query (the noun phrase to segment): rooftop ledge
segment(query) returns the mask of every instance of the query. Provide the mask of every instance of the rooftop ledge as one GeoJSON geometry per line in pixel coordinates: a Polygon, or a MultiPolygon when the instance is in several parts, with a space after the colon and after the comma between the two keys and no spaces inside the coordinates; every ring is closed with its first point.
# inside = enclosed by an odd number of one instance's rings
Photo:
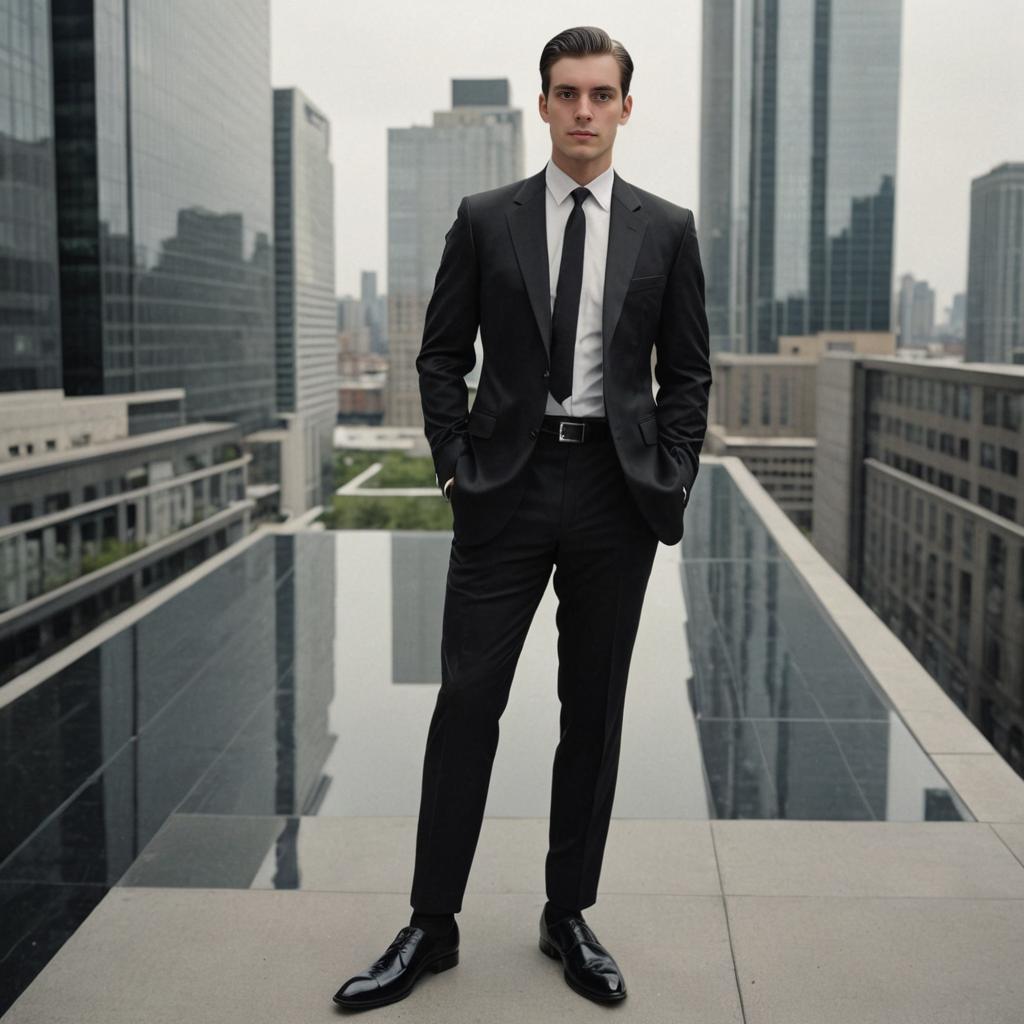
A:
{"type": "MultiPolygon", "coordinates": [[[[1024,991],[1024,784],[735,459],[704,457],[680,546],[659,548],[631,671],[615,807],[598,898],[586,917],[623,969],[630,995],[619,1011],[649,1021],[821,1023],[1018,1022],[1024,991]]],[[[92,670],[105,714],[101,757],[80,789],[67,795],[0,864],[3,898],[99,903],[8,1011],[2,1022],[200,1020],[263,1022],[337,1020],[330,998],[341,982],[373,961],[408,918],[422,749],[433,700],[447,535],[292,531],[263,529],[110,623],[99,637],[24,677],[0,716],[41,704],[57,672],[68,708],[92,670]],[[140,725],[137,736],[119,721],[119,687],[140,725]],[[104,843],[99,867],[83,845],[95,833],[104,843]]],[[[505,714],[485,821],[460,919],[462,958],[458,969],[424,977],[408,1000],[377,1010],[377,1019],[512,1022],[591,1018],[596,1009],[565,986],[561,969],[536,950],[537,921],[543,901],[551,754],[557,739],[552,596],[549,589],[534,620],[505,714]]],[[[55,779],[39,762],[29,786],[55,779]]],[[[4,949],[39,944],[27,933],[4,949]]]]}

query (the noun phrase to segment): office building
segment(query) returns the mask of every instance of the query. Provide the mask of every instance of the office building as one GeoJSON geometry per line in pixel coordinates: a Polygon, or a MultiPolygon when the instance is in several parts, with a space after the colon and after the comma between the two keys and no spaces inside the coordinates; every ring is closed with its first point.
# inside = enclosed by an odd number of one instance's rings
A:
{"type": "Polygon", "coordinates": [[[813,336],[784,336],[779,339],[779,354],[772,355],[712,354],[715,384],[710,398],[708,431],[705,446],[709,455],[737,455],[791,520],[808,534],[812,529],[817,432],[816,395],[818,362],[826,352],[893,353],[896,339],[890,332],[823,332],[813,336]]]}
{"type": "Polygon", "coordinates": [[[187,420],[237,421],[247,433],[269,423],[274,411],[272,120],[269,77],[269,0],[198,5],[139,0],[105,4],[94,0],[52,0],[52,19],[64,390],[70,396],[128,393],[173,387],[185,389],[187,420]]]}
{"type": "Polygon", "coordinates": [[[969,361],[993,363],[1024,363],[1024,260],[1022,254],[1024,237],[1024,162],[1001,164],[988,173],[973,180],[971,186],[965,359],[969,361]]]}
{"type": "Polygon", "coordinates": [[[250,456],[243,451],[241,427],[227,422],[185,423],[182,389],[109,396],[66,397],[59,389],[4,393],[0,408],[0,559],[0,684],[30,667],[249,533],[256,504],[246,492],[246,467],[250,456]]]}
{"type": "Polygon", "coordinates": [[[814,544],[858,592],[1012,766],[1024,775],[1024,467],[1024,367],[836,355],[822,359],[818,369],[818,440],[814,492],[814,544]]]}
{"type": "Polygon", "coordinates": [[[61,386],[60,319],[56,195],[54,183],[53,90],[48,0],[13,0],[0,10],[0,138],[0,392],[27,389],[53,389],[61,386]]]}
{"type": "Polygon", "coordinates": [[[814,334],[822,330],[889,331],[891,313],[893,232],[902,0],[704,0],[703,28],[699,229],[707,280],[707,302],[713,352],[775,353],[780,335],[814,334]]]}
{"type": "Polygon", "coordinates": [[[295,516],[329,501],[334,488],[333,435],[338,410],[338,396],[334,240],[334,172],[330,157],[330,126],[326,117],[298,88],[274,89],[274,94],[276,397],[281,439],[281,509],[295,516]]]}
{"type": "Polygon", "coordinates": [[[421,344],[424,318],[444,244],[462,196],[511,183],[525,176],[522,111],[511,107],[507,80],[452,80],[452,110],[434,112],[432,125],[388,129],[388,337],[389,369],[385,421],[393,425],[423,425],[415,360],[421,344]]]}
{"type": "Polygon", "coordinates": [[[900,287],[897,297],[897,327],[900,347],[923,347],[935,337],[935,293],[925,280],[916,280],[911,274],[904,274],[900,280],[900,287]]]}

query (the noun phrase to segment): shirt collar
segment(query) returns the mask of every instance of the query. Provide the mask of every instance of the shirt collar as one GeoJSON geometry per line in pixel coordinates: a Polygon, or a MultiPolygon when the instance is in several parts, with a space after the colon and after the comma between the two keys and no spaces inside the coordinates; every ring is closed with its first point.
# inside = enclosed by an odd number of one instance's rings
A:
{"type": "MultiPolygon", "coordinates": [[[[561,205],[579,184],[561,169],[549,158],[546,168],[546,180],[547,188],[557,204],[561,205]]],[[[605,211],[609,210],[614,179],[614,168],[610,167],[586,184],[593,198],[605,211]]]]}

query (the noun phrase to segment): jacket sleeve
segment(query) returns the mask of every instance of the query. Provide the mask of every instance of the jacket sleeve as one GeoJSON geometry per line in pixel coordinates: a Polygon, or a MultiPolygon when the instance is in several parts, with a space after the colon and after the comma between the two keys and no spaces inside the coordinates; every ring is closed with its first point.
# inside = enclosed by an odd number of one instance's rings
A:
{"type": "Polygon", "coordinates": [[[682,468],[687,502],[699,467],[699,457],[707,427],[708,404],[711,382],[709,329],[705,305],[705,284],[692,212],[688,212],[688,219],[666,283],[656,341],[655,379],[658,385],[656,396],[659,437],[682,468]]]}
{"type": "Polygon", "coordinates": [[[455,220],[445,237],[445,243],[432,294],[426,310],[421,348],[416,360],[426,436],[430,446],[439,488],[453,475],[456,462],[466,446],[466,428],[468,413],[468,390],[464,379],[476,363],[474,344],[479,324],[479,274],[467,197],[462,197],[455,220]]]}

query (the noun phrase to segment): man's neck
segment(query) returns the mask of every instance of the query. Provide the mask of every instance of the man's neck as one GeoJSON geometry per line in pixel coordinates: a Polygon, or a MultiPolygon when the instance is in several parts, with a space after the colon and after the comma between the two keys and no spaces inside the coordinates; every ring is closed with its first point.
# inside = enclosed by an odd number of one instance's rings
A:
{"type": "Polygon", "coordinates": [[[556,166],[580,185],[588,184],[611,167],[612,162],[611,151],[604,156],[599,163],[595,161],[566,161],[557,151],[553,150],[550,158],[556,166]]]}

